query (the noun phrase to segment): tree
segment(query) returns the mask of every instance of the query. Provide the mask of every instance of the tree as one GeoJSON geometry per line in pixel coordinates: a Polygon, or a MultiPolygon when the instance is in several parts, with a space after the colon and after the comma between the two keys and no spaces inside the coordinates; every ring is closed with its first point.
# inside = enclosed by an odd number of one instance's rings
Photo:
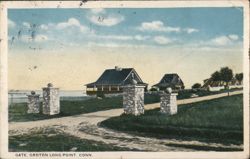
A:
{"type": "Polygon", "coordinates": [[[236,74],[235,77],[240,83],[241,84],[242,84],[243,78],[243,73],[238,73],[240,74],[236,74]]]}
{"type": "Polygon", "coordinates": [[[229,95],[229,82],[232,80],[233,76],[233,72],[230,68],[226,67],[222,67],[220,70],[220,74],[221,78],[222,81],[226,82],[226,87],[228,90],[228,97],[229,95]]]}
{"type": "Polygon", "coordinates": [[[219,71],[215,71],[211,76],[211,78],[210,78],[213,83],[216,82],[218,83],[218,81],[221,85],[222,78],[221,80],[221,75],[219,71]]]}
{"type": "Polygon", "coordinates": [[[221,73],[218,71],[214,72],[211,76],[211,79],[214,81],[221,81],[222,80],[221,77],[221,73]]]}
{"type": "Polygon", "coordinates": [[[199,83],[195,83],[192,87],[192,89],[197,89],[201,88],[201,84],[199,83]]]}

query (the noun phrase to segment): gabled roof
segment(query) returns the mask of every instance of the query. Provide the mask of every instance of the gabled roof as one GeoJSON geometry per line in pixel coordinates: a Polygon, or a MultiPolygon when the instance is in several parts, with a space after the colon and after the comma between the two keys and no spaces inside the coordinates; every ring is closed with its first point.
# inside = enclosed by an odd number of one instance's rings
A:
{"type": "Polygon", "coordinates": [[[184,85],[183,81],[181,79],[178,75],[179,74],[173,73],[171,74],[165,74],[158,84],[152,85],[155,86],[159,86],[163,87],[173,85],[184,85]]]}
{"type": "Polygon", "coordinates": [[[86,86],[103,85],[121,85],[125,84],[126,81],[129,75],[133,72],[137,79],[138,79],[138,83],[144,84],[143,83],[139,76],[133,68],[120,68],[118,69],[106,69],[98,79],[97,81],[92,83],[86,84],[86,86]]]}

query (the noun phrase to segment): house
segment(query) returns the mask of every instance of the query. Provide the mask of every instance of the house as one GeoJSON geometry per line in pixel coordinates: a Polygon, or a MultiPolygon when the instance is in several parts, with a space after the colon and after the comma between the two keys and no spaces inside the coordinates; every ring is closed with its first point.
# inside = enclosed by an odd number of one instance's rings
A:
{"type": "Polygon", "coordinates": [[[121,68],[116,66],[114,69],[106,69],[102,74],[97,80],[98,81],[94,82],[84,85],[87,87],[86,90],[87,95],[94,95],[98,93],[96,92],[102,92],[105,94],[111,94],[118,93],[122,93],[123,89],[122,87],[127,84],[129,84],[132,79],[136,80],[136,81],[138,85],[144,85],[146,89],[148,84],[144,83],[137,73],[134,68],[121,68]]]}
{"type": "Polygon", "coordinates": [[[160,81],[160,82],[152,86],[153,87],[155,87],[159,89],[160,90],[164,90],[169,87],[170,87],[174,90],[180,90],[185,88],[183,81],[181,79],[178,74],[174,73],[170,74],[165,74],[161,80],[160,81]]]}
{"type": "MultiPolygon", "coordinates": [[[[226,84],[227,83],[221,80],[219,81],[213,81],[212,78],[208,78],[210,79],[206,79],[203,81],[204,83],[202,87],[204,89],[211,91],[218,91],[224,89],[225,89],[226,84]]],[[[242,86],[241,82],[237,80],[237,79],[233,77],[233,78],[228,84],[230,89],[233,88],[242,88],[242,86]]]]}
{"type": "Polygon", "coordinates": [[[203,84],[204,83],[202,87],[204,88],[213,87],[223,87],[227,84],[223,81],[213,81],[212,78],[207,79],[203,80],[203,84]]]}
{"type": "Polygon", "coordinates": [[[203,89],[211,91],[219,91],[225,88],[226,83],[222,81],[214,81],[210,78],[208,79],[206,79],[202,82],[204,83],[202,87],[203,89]]]}

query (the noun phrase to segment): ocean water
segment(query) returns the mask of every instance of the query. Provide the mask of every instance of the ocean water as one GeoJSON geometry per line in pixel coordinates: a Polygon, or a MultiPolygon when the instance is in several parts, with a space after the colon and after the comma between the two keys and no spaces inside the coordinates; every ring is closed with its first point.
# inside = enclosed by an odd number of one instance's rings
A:
{"type": "MultiPolygon", "coordinates": [[[[85,91],[81,90],[59,90],[60,100],[72,100],[70,101],[77,100],[84,100],[89,99],[94,97],[88,96],[87,96],[85,91]]],[[[19,103],[28,102],[28,100],[27,95],[31,94],[31,91],[29,90],[12,90],[8,92],[8,103],[10,104],[15,103],[19,103]]],[[[40,99],[42,100],[42,91],[40,90],[36,90],[35,92],[40,95],[40,99]]]]}

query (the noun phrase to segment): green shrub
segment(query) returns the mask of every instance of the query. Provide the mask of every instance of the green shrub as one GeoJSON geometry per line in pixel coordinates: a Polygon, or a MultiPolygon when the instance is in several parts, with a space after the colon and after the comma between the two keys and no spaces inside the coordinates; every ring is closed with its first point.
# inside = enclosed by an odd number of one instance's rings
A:
{"type": "Polygon", "coordinates": [[[105,98],[105,96],[104,92],[100,91],[97,91],[96,96],[101,98],[105,98]]]}
{"type": "Polygon", "coordinates": [[[153,87],[149,90],[153,92],[156,91],[157,91],[157,89],[153,87]]]}

